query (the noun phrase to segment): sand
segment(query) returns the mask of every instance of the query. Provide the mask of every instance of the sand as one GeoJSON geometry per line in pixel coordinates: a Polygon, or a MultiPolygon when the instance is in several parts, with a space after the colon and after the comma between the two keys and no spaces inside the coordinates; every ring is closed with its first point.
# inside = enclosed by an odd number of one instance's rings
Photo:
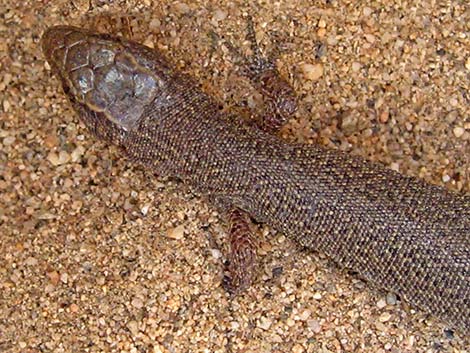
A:
{"type": "Polygon", "coordinates": [[[74,24],[129,37],[163,51],[180,69],[196,77],[205,91],[216,96],[226,110],[245,116],[262,108],[259,96],[245,79],[239,76],[228,49],[210,35],[211,31],[249,52],[249,44],[244,40],[247,14],[253,15],[262,51],[278,55],[279,72],[289,79],[299,96],[300,110],[281,132],[290,141],[321,144],[366,157],[408,175],[412,175],[459,192],[470,192],[470,6],[463,1],[310,1],[304,0],[261,2],[250,5],[245,1],[173,1],[3,0],[0,25],[0,235],[0,352],[323,352],[466,352],[468,337],[407,303],[398,296],[380,291],[334,265],[321,254],[306,252],[264,224],[256,228],[262,239],[259,281],[243,295],[231,299],[221,286],[227,239],[225,223],[205,199],[172,180],[163,180],[130,164],[119,156],[119,152],[89,135],[68,103],[41,52],[39,40],[47,25],[74,24]]]}

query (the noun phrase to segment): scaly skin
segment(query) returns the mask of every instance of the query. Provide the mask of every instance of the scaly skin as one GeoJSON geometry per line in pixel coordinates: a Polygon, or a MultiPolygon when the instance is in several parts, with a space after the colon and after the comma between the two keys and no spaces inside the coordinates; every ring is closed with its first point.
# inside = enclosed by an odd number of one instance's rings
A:
{"type": "Polygon", "coordinates": [[[50,29],[43,35],[43,51],[53,70],[62,80],[64,90],[83,121],[94,135],[120,147],[128,158],[160,174],[177,177],[195,189],[206,194],[217,205],[228,205],[247,212],[258,220],[267,223],[304,246],[325,253],[341,265],[352,270],[375,285],[397,293],[414,305],[427,311],[467,333],[470,326],[470,197],[457,194],[400,174],[362,159],[318,146],[292,145],[258,129],[244,126],[236,118],[222,115],[211,98],[199,90],[192,79],[174,70],[161,53],[133,42],[76,28],[59,26],[50,29]]]}

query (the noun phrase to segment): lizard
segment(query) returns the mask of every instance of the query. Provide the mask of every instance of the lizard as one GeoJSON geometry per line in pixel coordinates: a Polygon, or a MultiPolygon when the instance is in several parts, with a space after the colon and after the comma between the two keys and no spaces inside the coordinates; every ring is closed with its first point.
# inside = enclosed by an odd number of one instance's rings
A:
{"type": "Polygon", "coordinates": [[[259,127],[243,124],[237,117],[221,111],[215,99],[200,89],[193,78],[176,70],[163,53],[125,38],[69,26],[55,26],[46,30],[42,38],[43,52],[54,74],[58,76],[67,97],[92,135],[118,147],[128,159],[161,176],[175,177],[207,197],[214,206],[227,212],[230,223],[230,285],[233,291],[243,290],[253,281],[256,264],[256,240],[249,228],[250,217],[273,227],[306,248],[322,252],[341,266],[351,270],[373,285],[397,293],[413,305],[441,319],[452,327],[466,333],[470,327],[470,196],[452,192],[446,189],[397,172],[359,157],[317,145],[288,143],[274,133],[296,108],[293,91],[286,82],[278,78],[275,66],[266,61],[255,59],[245,63],[245,70],[257,87],[274,101],[259,127]]]}

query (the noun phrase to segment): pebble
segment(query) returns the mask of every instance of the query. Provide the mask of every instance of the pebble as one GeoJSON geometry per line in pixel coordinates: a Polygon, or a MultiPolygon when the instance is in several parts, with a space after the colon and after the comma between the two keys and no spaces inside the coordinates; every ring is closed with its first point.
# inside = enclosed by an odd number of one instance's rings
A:
{"type": "Polygon", "coordinates": [[[139,309],[143,307],[144,305],[144,303],[142,299],[138,297],[134,297],[131,302],[132,306],[134,306],[134,307],[139,309]]]}
{"type": "Polygon", "coordinates": [[[304,77],[308,80],[315,81],[319,79],[323,76],[324,71],[323,66],[320,62],[316,64],[305,64],[301,65],[301,70],[303,73],[304,77]]]}
{"type": "Polygon", "coordinates": [[[292,318],[288,317],[290,318],[287,318],[286,322],[287,326],[291,327],[295,326],[295,322],[292,318]]]}
{"type": "Polygon", "coordinates": [[[241,327],[240,326],[239,322],[235,321],[231,321],[230,324],[231,329],[233,330],[237,330],[241,327]]]}
{"type": "Polygon", "coordinates": [[[60,281],[65,284],[69,283],[68,282],[68,278],[69,278],[67,273],[66,272],[62,272],[60,275],[60,281]]]}
{"type": "Polygon", "coordinates": [[[444,183],[448,183],[451,179],[451,177],[447,174],[443,174],[442,176],[442,180],[444,183]]]}
{"type": "Polygon", "coordinates": [[[454,126],[453,132],[456,138],[459,138],[463,136],[465,132],[465,129],[463,127],[457,126],[455,128],[454,126]]]}
{"type": "Polygon", "coordinates": [[[70,157],[71,157],[72,162],[76,163],[80,161],[81,157],[84,153],[85,151],[84,147],[80,146],[77,146],[72,152],[70,157]]]}
{"type": "Polygon", "coordinates": [[[137,336],[137,335],[139,332],[139,325],[137,321],[133,320],[132,320],[127,323],[127,327],[133,336],[137,336]]]}
{"type": "Polygon", "coordinates": [[[317,35],[320,39],[324,38],[327,32],[325,28],[319,28],[317,31],[317,35]]]}
{"type": "Polygon", "coordinates": [[[364,16],[369,17],[373,12],[373,10],[371,8],[366,6],[366,7],[363,8],[363,12],[364,16]]]}
{"type": "Polygon", "coordinates": [[[400,164],[396,162],[392,162],[390,165],[390,169],[391,169],[398,172],[400,171],[400,164]]]}
{"type": "Polygon", "coordinates": [[[468,71],[470,71],[470,57],[468,57],[465,63],[465,66],[468,71]]]}
{"type": "Polygon", "coordinates": [[[179,226],[172,228],[167,231],[167,237],[177,240],[183,239],[184,235],[184,231],[185,229],[184,225],[179,225],[179,226]]]}
{"type": "Polygon", "coordinates": [[[379,119],[381,123],[386,124],[389,119],[389,111],[386,109],[384,109],[380,114],[379,119]]]}
{"type": "Polygon", "coordinates": [[[388,312],[386,312],[382,313],[379,317],[379,321],[382,322],[386,322],[390,320],[391,316],[392,315],[388,312]]]}
{"type": "Polygon", "coordinates": [[[48,277],[52,285],[57,286],[60,280],[60,276],[58,272],[56,271],[52,271],[47,273],[47,277],[48,277]]]}
{"type": "Polygon", "coordinates": [[[314,292],[313,298],[317,300],[320,300],[322,298],[322,294],[318,292],[316,292],[315,294],[314,292]]]}
{"type": "Polygon", "coordinates": [[[15,137],[13,136],[8,136],[3,139],[3,144],[4,146],[8,146],[12,145],[15,141],[15,137]]]}
{"type": "Polygon", "coordinates": [[[79,310],[79,306],[77,304],[73,303],[72,303],[69,308],[70,312],[75,313],[77,313],[79,310]]]}
{"type": "Polygon", "coordinates": [[[313,320],[308,320],[307,323],[308,327],[315,333],[319,333],[321,330],[321,326],[318,320],[312,319],[313,320]]]}
{"type": "Polygon", "coordinates": [[[368,42],[372,44],[375,42],[376,38],[374,35],[370,34],[365,34],[365,37],[368,42]]]}
{"type": "Polygon", "coordinates": [[[386,301],[388,305],[396,305],[397,301],[397,297],[395,293],[389,292],[386,296],[386,301]]]}
{"type": "Polygon", "coordinates": [[[69,153],[68,153],[65,151],[60,151],[58,154],[54,152],[50,152],[47,157],[47,158],[52,165],[57,166],[65,164],[69,162],[71,158],[69,153]]]}
{"type": "Polygon", "coordinates": [[[352,65],[352,70],[353,72],[357,72],[361,69],[362,65],[358,62],[353,62],[352,65]]]}
{"type": "Polygon", "coordinates": [[[222,258],[223,255],[221,251],[217,249],[210,249],[211,254],[214,259],[218,259],[222,258]]]}
{"type": "Polygon", "coordinates": [[[260,328],[266,331],[267,329],[268,331],[272,324],[272,319],[268,319],[268,318],[263,316],[258,320],[257,325],[260,328]]]}
{"type": "Polygon", "coordinates": [[[189,13],[191,9],[186,3],[182,2],[175,2],[173,5],[175,11],[179,13],[180,14],[185,14],[189,13]]]}
{"type": "Polygon", "coordinates": [[[214,12],[213,17],[213,19],[217,21],[221,21],[225,20],[228,14],[227,12],[220,9],[216,9],[214,12]]]}
{"type": "Polygon", "coordinates": [[[311,315],[311,311],[307,309],[304,310],[300,313],[299,318],[302,321],[306,321],[311,315]]]}
{"type": "Polygon", "coordinates": [[[377,306],[379,309],[383,309],[387,305],[386,300],[382,299],[381,299],[377,302],[377,306]]]}
{"type": "Polygon", "coordinates": [[[47,148],[51,149],[57,146],[59,142],[59,140],[56,134],[48,134],[44,139],[44,144],[47,148]]]}
{"type": "Polygon", "coordinates": [[[156,30],[160,28],[161,24],[161,23],[160,19],[156,18],[154,18],[150,21],[149,26],[149,28],[153,30],[156,30]]]}
{"type": "Polygon", "coordinates": [[[142,205],[141,211],[142,215],[146,216],[149,210],[150,206],[151,205],[147,204],[143,206],[142,205]]]}
{"type": "Polygon", "coordinates": [[[9,111],[10,109],[11,104],[10,103],[8,100],[3,100],[2,104],[3,106],[3,110],[5,113],[9,111]]]}
{"type": "Polygon", "coordinates": [[[38,264],[38,260],[36,258],[32,257],[28,257],[25,262],[26,265],[31,266],[36,266],[38,264]]]}

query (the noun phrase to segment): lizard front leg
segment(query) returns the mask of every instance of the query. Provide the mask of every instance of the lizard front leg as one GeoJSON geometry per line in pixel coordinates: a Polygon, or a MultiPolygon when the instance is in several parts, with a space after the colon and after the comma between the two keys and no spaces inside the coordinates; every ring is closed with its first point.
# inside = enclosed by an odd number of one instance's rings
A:
{"type": "MultiPolygon", "coordinates": [[[[250,44],[252,53],[250,56],[246,56],[236,47],[229,41],[225,41],[225,44],[233,56],[238,67],[240,74],[248,79],[256,90],[263,96],[264,102],[264,113],[259,117],[255,117],[255,123],[263,130],[270,133],[277,133],[281,128],[293,115],[297,109],[297,102],[294,90],[287,80],[282,77],[276,67],[275,61],[278,55],[273,53],[267,56],[263,55],[257,42],[252,18],[250,15],[247,19],[247,31],[246,38],[250,44]]],[[[212,35],[218,40],[218,35],[213,32],[212,35]]]]}
{"type": "MultiPolygon", "coordinates": [[[[294,91],[290,84],[280,76],[275,64],[274,56],[267,58],[263,56],[256,40],[253,19],[249,16],[247,22],[247,32],[246,39],[250,42],[252,53],[250,57],[243,56],[238,49],[227,41],[227,46],[234,56],[241,60],[240,65],[242,75],[249,79],[253,86],[263,95],[265,106],[265,112],[256,123],[261,129],[273,134],[278,132],[281,128],[293,115],[298,107],[294,91]]],[[[258,246],[258,242],[250,227],[251,221],[248,213],[238,208],[232,208],[228,211],[230,228],[230,250],[228,256],[228,276],[224,281],[225,288],[230,292],[236,294],[249,287],[255,279],[257,270],[257,261],[256,250],[258,246]]]]}

